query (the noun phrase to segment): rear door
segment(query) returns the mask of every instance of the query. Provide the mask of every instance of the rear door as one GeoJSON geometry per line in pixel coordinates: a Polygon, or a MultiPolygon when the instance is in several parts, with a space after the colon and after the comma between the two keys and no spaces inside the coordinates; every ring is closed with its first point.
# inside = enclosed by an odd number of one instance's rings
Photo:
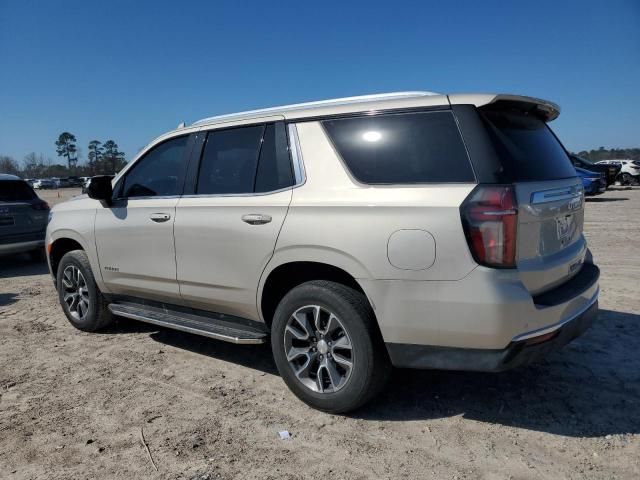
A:
{"type": "Polygon", "coordinates": [[[500,161],[502,178],[515,186],[518,205],[517,266],[522,282],[534,296],[564,282],[580,270],[586,251],[586,243],[582,234],[584,219],[584,197],[581,183],[565,150],[544,121],[532,112],[509,105],[509,108],[488,107],[479,109],[500,161]]]}
{"type": "Polygon", "coordinates": [[[256,295],[259,278],[274,250],[276,241],[286,215],[292,196],[293,175],[288,150],[284,123],[266,120],[261,124],[201,132],[205,137],[197,171],[189,195],[186,189],[176,208],[175,235],[177,274],[182,298],[191,306],[252,319],[257,319],[256,295]]]}

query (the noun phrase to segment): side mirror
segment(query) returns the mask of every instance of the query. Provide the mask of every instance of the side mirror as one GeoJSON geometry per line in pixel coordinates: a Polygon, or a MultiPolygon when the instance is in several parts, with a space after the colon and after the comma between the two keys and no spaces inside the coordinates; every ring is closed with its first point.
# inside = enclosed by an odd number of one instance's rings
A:
{"type": "Polygon", "coordinates": [[[87,188],[87,193],[90,198],[102,201],[110,205],[112,198],[113,192],[111,183],[112,177],[110,176],[96,176],[91,178],[89,184],[87,188]]]}

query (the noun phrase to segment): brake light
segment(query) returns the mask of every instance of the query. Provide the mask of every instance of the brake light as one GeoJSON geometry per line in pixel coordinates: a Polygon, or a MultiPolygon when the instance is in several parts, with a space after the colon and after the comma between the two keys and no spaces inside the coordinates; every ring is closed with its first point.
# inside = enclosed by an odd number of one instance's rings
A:
{"type": "Polygon", "coordinates": [[[34,210],[41,211],[46,211],[50,210],[50,207],[46,201],[42,201],[38,203],[35,203],[31,205],[34,210]]]}
{"type": "Polygon", "coordinates": [[[461,206],[461,217],[469,248],[476,262],[482,265],[495,268],[515,268],[516,262],[517,206],[513,185],[478,185],[461,206]]]}

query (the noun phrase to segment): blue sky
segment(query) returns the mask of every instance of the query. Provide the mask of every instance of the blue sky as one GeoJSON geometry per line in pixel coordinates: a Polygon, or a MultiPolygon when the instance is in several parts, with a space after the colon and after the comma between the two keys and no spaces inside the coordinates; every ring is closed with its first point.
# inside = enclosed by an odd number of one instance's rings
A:
{"type": "Polygon", "coordinates": [[[54,142],[61,130],[74,132],[85,156],[88,141],[114,139],[130,158],[154,137],[184,121],[190,123],[202,117],[260,107],[343,96],[402,90],[431,90],[445,93],[477,91],[520,93],[549,99],[561,104],[563,114],[552,125],[569,149],[640,146],[640,0],[509,2],[505,1],[381,2],[177,1],[64,1],[0,0],[0,154],[8,154],[19,160],[32,151],[56,158],[54,142]]]}

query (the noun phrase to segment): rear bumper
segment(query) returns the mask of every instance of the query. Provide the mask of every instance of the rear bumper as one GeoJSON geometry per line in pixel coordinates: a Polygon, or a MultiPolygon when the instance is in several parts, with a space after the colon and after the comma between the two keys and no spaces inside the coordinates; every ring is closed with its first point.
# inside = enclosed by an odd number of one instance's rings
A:
{"type": "Polygon", "coordinates": [[[523,284],[517,271],[498,270],[479,267],[462,280],[449,282],[431,281],[359,281],[374,308],[383,339],[389,348],[390,355],[398,359],[397,366],[406,365],[404,359],[395,352],[406,350],[418,351],[422,347],[431,351],[455,352],[466,350],[488,353],[504,352],[518,342],[558,330],[584,315],[597,302],[599,293],[599,268],[586,260],[579,272],[569,280],[549,291],[533,296],[523,284]]]}
{"type": "Polygon", "coordinates": [[[532,363],[546,357],[549,353],[558,350],[585,332],[596,318],[598,310],[597,296],[593,303],[588,306],[585,311],[560,324],[536,333],[535,335],[513,341],[505,349],[472,349],[405,344],[387,344],[387,348],[394,366],[406,368],[454,370],[497,372],[532,363]]]}

